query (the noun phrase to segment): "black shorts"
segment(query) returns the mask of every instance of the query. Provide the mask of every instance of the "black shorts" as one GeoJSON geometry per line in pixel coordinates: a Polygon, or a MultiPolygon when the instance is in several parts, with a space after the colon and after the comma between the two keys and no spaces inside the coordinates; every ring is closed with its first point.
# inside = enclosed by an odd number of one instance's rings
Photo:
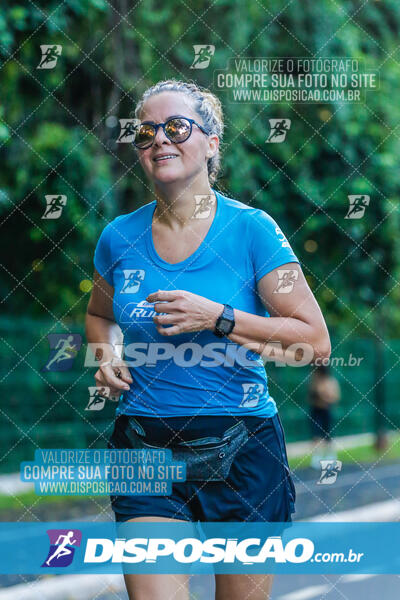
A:
{"type": "Polygon", "coordinates": [[[292,522],[291,513],[295,512],[295,488],[290,472],[286,452],[284,432],[279,416],[275,414],[272,418],[219,416],[170,417],[161,419],[150,417],[120,415],[116,420],[113,433],[108,444],[109,448],[132,448],[125,433],[129,420],[133,418],[143,429],[150,444],[167,447],[171,440],[178,439],[188,441],[207,436],[223,436],[225,431],[240,421],[244,423],[248,436],[235,455],[227,477],[220,481],[190,481],[173,483],[171,495],[157,496],[123,495],[111,496],[112,507],[117,521],[125,521],[132,518],[146,516],[159,516],[189,521],[234,521],[292,522]]]}

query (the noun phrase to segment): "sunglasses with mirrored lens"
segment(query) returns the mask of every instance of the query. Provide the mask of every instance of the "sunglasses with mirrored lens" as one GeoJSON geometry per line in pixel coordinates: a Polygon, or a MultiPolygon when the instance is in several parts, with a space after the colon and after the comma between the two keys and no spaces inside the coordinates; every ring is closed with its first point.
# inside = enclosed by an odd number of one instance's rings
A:
{"type": "Polygon", "coordinates": [[[178,144],[187,140],[191,136],[193,124],[197,126],[202,132],[208,135],[208,133],[202,126],[192,119],[180,117],[174,117],[169,119],[164,123],[158,123],[144,122],[137,125],[133,142],[136,147],[140,149],[146,149],[151,147],[157,134],[158,129],[162,126],[165,136],[173,143],[178,144]]]}

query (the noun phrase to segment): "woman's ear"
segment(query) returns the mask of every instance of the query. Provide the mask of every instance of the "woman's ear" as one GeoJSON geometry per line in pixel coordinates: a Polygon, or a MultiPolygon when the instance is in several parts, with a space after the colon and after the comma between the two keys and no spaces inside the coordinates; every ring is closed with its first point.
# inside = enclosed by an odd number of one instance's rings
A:
{"type": "Polygon", "coordinates": [[[206,156],[208,158],[210,158],[215,155],[219,147],[219,140],[218,136],[214,135],[213,136],[209,136],[209,147],[207,151],[206,156]]]}

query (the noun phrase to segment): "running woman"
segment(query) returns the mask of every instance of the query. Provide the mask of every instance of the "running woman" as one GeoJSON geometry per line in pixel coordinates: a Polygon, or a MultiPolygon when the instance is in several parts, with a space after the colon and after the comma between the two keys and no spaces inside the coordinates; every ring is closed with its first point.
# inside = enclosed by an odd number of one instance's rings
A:
{"type": "MultiPolygon", "coordinates": [[[[138,122],[134,142],[138,157],[156,199],[129,214],[119,216],[104,228],[96,247],[94,285],[87,312],[87,336],[101,364],[95,376],[97,387],[109,386],[112,394],[121,394],[109,448],[168,447],[187,456],[187,481],[174,484],[170,496],[111,496],[116,521],[241,521],[290,522],[295,508],[295,491],[287,460],[284,434],[275,401],[269,394],[262,356],[269,344],[287,349],[297,342],[313,350],[313,357],[330,357],[330,339],[321,311],[305,280],[299,262],[277,223],[266,212],[248,206],[213,189],[219,167],[223,122],[221,103],[212,93],[192,83],[169,80],[158,83],[145,92],[135,111],[138,122]],[[123,338],[126,351],[121,365],[119,348],[123,338]]],[[[188,600],[188,578],[184,575],[126,574],[125,579],[129,597],[136,600],[188,600]]],[[[272,575],[219,574],[215,576],[217,600],[267,600],[272,582],[272,575]]]]}

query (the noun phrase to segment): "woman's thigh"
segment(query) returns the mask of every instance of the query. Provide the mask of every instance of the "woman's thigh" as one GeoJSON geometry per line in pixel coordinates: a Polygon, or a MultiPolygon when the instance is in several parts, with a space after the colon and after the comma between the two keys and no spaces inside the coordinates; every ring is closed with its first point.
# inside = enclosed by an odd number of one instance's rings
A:
{"type": "MultiPolygon", "coordinates": [[[[189,600],[189,576],[184,574],[124,574],[125,583],[130,600],[189,600]]],[[[139,517],[128,520],[124,523],[133,522],[181,522],[177,519],[168,519],[163,517],[149,516],[139,517]]]]}
{"type": "Polygon", "coordinates": [[[215,600],[269,600],[274,575],[268,574],[267,575],[261,574],[248,575],[244,574],[220,574],[215,576],[216,586],[216,591],[215,600]]]}

